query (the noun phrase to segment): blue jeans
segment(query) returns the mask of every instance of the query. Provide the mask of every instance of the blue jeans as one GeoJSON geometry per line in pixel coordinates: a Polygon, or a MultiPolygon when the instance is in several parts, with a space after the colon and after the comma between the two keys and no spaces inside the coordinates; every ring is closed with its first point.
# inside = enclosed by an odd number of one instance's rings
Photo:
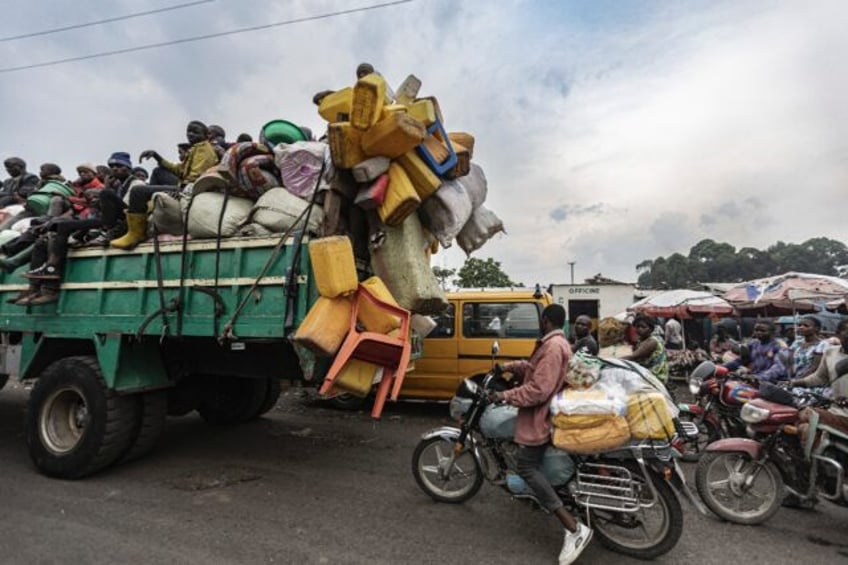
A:
{"type": "Polygon", "coordinates": [[[552,513],[564,505],[563,503],[542,471],[542,467],[545,453],[549,445],[545,444],[537,446],[531,446],[521,445],[518,456],[517,465],[517,472],[532,490],[538,499],[542,507],[552,513]]]}

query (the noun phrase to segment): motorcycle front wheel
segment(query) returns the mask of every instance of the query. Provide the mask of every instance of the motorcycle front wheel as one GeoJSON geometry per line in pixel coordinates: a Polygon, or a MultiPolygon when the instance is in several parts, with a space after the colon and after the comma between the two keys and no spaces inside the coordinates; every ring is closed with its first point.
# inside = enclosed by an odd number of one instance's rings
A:
{"type": "Polygon", "coordinates": [[[473,497],[481,488],[484,477],[477,459],[470,450],[465,449],[451,460],[454,454],[454,442],[442,437],[433,437],[420,442],[413,453],[412,464],[412,471],[417,484],[425,493],[438,502],[461,503],[473,497]]]}
{"type": "Polygon", "coordinates": [[[777,467],[769,460],[762,465],[745,452],[707,452],[702,456],[696,471],[696,485],[699,495],[710,510],[723,519],[734,523],[750,525],[762,523],[775,514],[781,505],[784,488],[783,480],[777,467]]]}
{"type": "Polygon", "coordinates": [[[670,551],[677,543],[682,533],[683,525],[683,511],[679,501],[673,491],[664,479],[651,472],[650,477],[657,494],[655,499],[641,472],[631,468],[633,480],[641,482],[640,494],[643,501],[642,507],[634,513],[594,509],[590,510],[591,526],[602,545],[615,552],[644,560],[654,559],[670,551]]]}

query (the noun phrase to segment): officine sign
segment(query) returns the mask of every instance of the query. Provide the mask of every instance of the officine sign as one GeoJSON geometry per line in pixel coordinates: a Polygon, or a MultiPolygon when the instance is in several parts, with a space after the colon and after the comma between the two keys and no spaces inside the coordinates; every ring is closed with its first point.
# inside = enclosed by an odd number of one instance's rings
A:
{"type": "Polygon", "coordinates": [[[567,292],[568,295],[577,297],[578,296],[596,296],[601,294],[601,290],[600,287],[594,286],[577,286],[575,287],[568,287],[567,292]]]}

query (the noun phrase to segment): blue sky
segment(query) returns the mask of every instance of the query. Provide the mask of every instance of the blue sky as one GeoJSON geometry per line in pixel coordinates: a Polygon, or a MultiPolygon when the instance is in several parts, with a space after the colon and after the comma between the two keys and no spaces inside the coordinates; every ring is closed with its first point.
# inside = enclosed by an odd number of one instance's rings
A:
{"type": "MultiPolygon", "coordinates": [[[[485,169],[489,183],[488,206],[503,218],[509,234],[495,238],[474,255],[499,259],[509,275],[528,284],[568,282],[568,261],[574,261],[577,280],[597,274],[633,281],[637,262],[688,248],[705,237],[761,248],[780,240],[796,242],[820,235],[848,241],[840,203],[848,177],[848,78],[842,58],[848,50],[848,4],[834,0],[802,3],[755,0],[732,2],[581,2],[517,0],[417,0],[397,7],[165,48],[0,75],[0,154],[23,156],[34,170],[40,162],[57,161],[67,172],[83,161],[103,162],[111,151],[127,150],[135,157],[149,147],[172,156],[191,118],[223,125],[232,139],[242,130],[255,135],[267,120],[285,118],[319,130],[324,126],[311,101],[314,91],[351,85],[356,64],[367,59],[395,85],[411,72],[423,80],[422,92],[439,98],[449,130],[469,131],[476,136],[475,160],[485,169]]],[[[366,0],[219,0],[163,14],[19,41],[0,42],[0,68],[151,43],[367,5],[366,0]]],[[[12,2],[0,24],[0,37],[178,4],[182,0],[63,0],[49,3],[12,2]]],[[[435,255],[436,263],[457,268],[465,258],[457,248],[435,255]]]]}

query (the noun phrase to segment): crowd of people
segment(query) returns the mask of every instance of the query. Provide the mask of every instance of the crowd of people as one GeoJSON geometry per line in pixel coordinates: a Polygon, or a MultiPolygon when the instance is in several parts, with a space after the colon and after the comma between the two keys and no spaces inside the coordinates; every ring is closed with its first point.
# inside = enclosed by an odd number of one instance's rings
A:
{"type": "MultiPolygon", "coordinates": [[[[0,253],[0,269],[11,272],[28,263],[30,268],[22,275],[29,281],[28,288],[8,302],[18,305],[46,304],[56,301],[69,247],[109,246],[119,249],[131,249],[146,238],[149,204],[154,194],[164,192],[180,195],[190,195],[192,183],[206,170],[216,165],[230,144],[222,127],[191,120],[186,129],[186,142],[177,145],[179,159],[171,162],[154,149],[141,152],[138,161],[153,160],[156,165],[150,173],[143,167],[134,163],[129,152],[114,151],[103,166],[84,162],[76,167],[76,178],[69,180],[57,164],[41,163],[38,175],[29,171],[25,160],[19,157],[5,158],[4,165],[8,176],[0,186],[0,253]]],[[[249,134],[240,134],[238,141],[253,141],[249,134]]]]}

